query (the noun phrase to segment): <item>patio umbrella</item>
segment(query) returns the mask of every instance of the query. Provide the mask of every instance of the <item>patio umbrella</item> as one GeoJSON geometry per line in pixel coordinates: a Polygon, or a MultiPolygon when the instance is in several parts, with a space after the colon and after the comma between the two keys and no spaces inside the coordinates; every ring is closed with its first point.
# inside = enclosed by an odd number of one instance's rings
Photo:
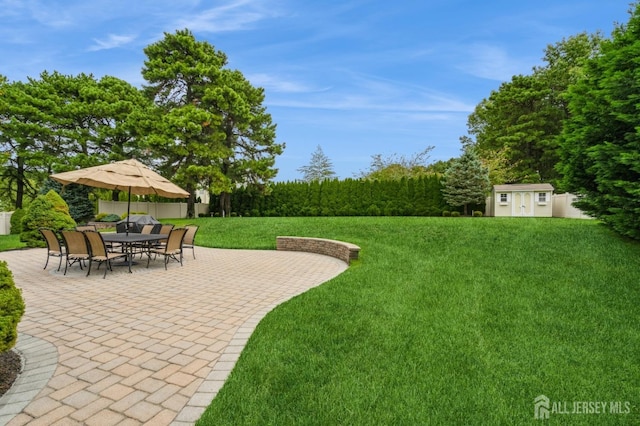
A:
{"type": "Polygon", "coordinates": [[[51,178],[65,185],[72,183],[107,189],[128,191],[127,217],[129,218],[131,194],[142,195],[156,194],[168,198],[187,198],[189,193],[152,170],[148,167],[135,159],[122,161],[50,175],[51,178]]]}

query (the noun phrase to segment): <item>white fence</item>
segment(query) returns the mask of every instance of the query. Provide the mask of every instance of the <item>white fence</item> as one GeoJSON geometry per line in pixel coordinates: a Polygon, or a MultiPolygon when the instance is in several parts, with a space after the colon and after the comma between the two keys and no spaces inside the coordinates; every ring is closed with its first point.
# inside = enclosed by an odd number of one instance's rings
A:
{"type": "MultiPolygon", "coordinates": [[[[144,202],[136,202],[132,201],[130,205],[130,212],[133,213],[143,212],[157,219],[172,218],[187,218],[187,203],[166,203],[144,202]]],[[[99,200],[98,209],[99,213],[115,214],[121,216],[127,212],[127,202],[117,201],[111,201],[99,200]]],[[[195,211],[195,217],[202,215],[209,216],[208,205],[203,203],[196,203],[194,207],[195,211]]]]}
{"type": "Polygon", "coordinates": [[[592,217],[585,214],[580,210],[572,205],[573,201],[576,199],[576,195],[569,193],[565,193],[561,194],[554,194],[552,197],[553,201],[553,217],[575,218],[584,219],[592,219],[592,217]]]}
{"type": "Polygon", "coordinates": [[[0,235],[9,235],[10,233],[11,226],[10,221],[13,212],[0,212],[0,235]]]}

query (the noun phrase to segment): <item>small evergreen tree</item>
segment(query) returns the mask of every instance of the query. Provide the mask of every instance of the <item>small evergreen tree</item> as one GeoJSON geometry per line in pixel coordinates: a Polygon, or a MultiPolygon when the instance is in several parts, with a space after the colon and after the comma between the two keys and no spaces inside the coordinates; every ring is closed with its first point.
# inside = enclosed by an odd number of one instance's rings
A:
{"type": "Polygon", "coordinates": [[[463,152],[462,156],[454,160],[443,176],[442,185],[442,194],[447,204],[453,207],[464,206],[464,215],[467,215],[467,206],[470,204],[484,204],[486,196],[490,189],[490,183],[488,175],[488,170],[484,167],[475,151],[472,147],[466,147],[463,152]]]}
{"type": "Polygon", "coordinates": [[[57,230],[76,227],[76,222],[70,217],[68,205],[55,191],[51,190],[45,195],[39,195],[30,205],[23,219],[22,226],[22,231],[20,235],[20,241],[25,242],[28,247],[45,247],[46,245],[42,237],[39,232],[39,227],[45,227],[57,230]]]}
{"type": "Polygon", "coordinates": [[[43,185],[40,194],[45,194],[52,190],[59,193],[68,206],[71,217],[77,222],[85,222],[94,217],[95,211],[94,203],[89,198],[92,188],[86,185],[70,184],[63,187],[60,183],[48,178],[43,185]]]}
{"type": "Polygon", "coordinates": [[[331,179],[336,177],[331,160],[325,155],[321,147],[318,145],[316,150],[312,155],[309,165],[301,167],[297,170],[303,174],[303,181],[307,182],[320,181],[331,179]]]}

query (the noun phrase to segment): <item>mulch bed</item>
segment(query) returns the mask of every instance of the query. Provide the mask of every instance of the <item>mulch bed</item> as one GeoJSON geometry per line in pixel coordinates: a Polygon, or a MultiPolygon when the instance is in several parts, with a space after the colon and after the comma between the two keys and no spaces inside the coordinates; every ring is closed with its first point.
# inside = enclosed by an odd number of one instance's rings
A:
{"type": "Polygon", "coordinates": [[[22,366],[21,358],[17,353],[12,350],[0,353],[0,397],[6,393],[11,387],[21,370],[22,366]]]}

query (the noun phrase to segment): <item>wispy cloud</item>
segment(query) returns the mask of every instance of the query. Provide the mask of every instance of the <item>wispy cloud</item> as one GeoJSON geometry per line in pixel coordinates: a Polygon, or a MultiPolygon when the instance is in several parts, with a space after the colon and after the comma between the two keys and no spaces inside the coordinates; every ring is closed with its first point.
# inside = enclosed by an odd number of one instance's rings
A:
{"type": "Polygon", "coordinates": [[[132,35],[123,35],[109,34],[106,39],[93,39],[95,44],[89,47],[88,51],[96,51],[117,48],[121,46],[126,45],[134,41],[136,37],[132,35]]]}
{"type": "Polygon", "coordinates": [[[176,28],[188,28],[195,32],[212,33],[245,30],[249,29],[252,24],[277,15],[276,9],[271,9],[263,2],[257,2],[249,0],[235,0],[219,6],[200,11],[193,15],[176,21],[176,28]]]}
{"type": "Polygon", "coordinates": [[[530,59],[526,60],[511,57],[507,50],[500,46],[481,43],[476,43],[466,47],[464,57],[460,62],[457,68],[473,76],[486,79],[500,81],[509,81],[513,75],[530,73],[533,64],[530,59]]]}
{"type": "Polygon", "coordinates": [[[320,88],[300,81],[296,81],[291,78],[284,78],[269,74],[260,73],[256,74],[247,75],[247,78],[253,85],[265,88],[268,92],[287,93],[314,93],[327,91],[331,87],[324,87],[320,88]]]}
{"type": "MultiPolygon", "coordinates": [[[[440,113],[467,113],[473,110],[474,106],[461,100],[456,96],[413,84],[351,72],[345,72],[341,81],[334,81],[332,87],[322,91],[280,94],[270,98],[269,103],[274,106],[294,108],[336,110],[349,111],[392,111],[403,114],[411,114],[440,113]]],[[[437,119],[432,114],[431,119],[437,119]]]]}

